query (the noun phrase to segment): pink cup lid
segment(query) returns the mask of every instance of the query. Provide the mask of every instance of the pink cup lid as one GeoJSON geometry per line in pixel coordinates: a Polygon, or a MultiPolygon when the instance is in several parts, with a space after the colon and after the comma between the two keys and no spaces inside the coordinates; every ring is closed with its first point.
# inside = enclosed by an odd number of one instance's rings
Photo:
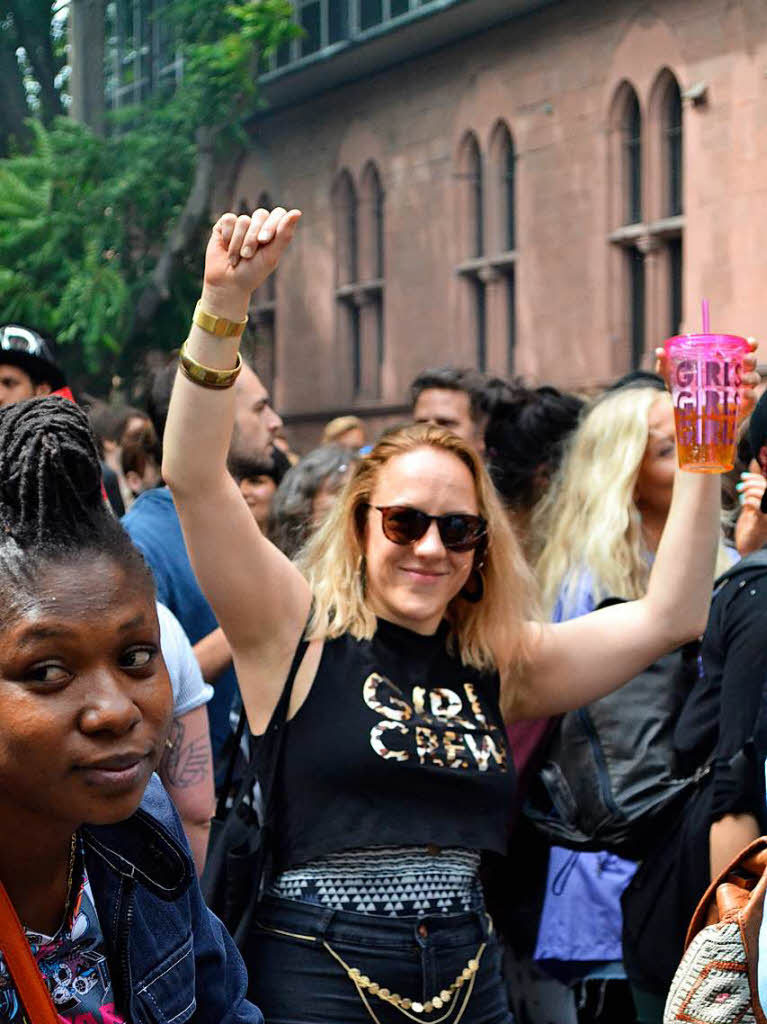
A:
{"type": "Polygon", "coordinates": [[[701,333],[691,333],[668,338],[663,345],[667,355],[673,350],[678,351],[698,352],[702,348],[709,350],[724,350],[734,355],[747,352],[749,348],[749,344],[746,338],[729,334],[701,333]]]}

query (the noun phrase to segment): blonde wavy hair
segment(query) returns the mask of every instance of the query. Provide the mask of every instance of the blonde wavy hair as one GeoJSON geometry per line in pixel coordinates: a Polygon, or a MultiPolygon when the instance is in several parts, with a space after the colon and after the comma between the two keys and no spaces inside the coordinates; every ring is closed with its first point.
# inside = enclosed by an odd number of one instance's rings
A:
{"type": "Polygon", "coordinates": [[[530,659],[524,624],[537,610],[535,582],[484,466],[472,448],[452,433],[423,423],[384,434],[370,454],[356,464],[327,519],[298,558],[298,563],[308,580],[314,597],[314,609],[308,628],[309,639],[335,638],[347,632],[359,639],[372,639],[376,629],[376,616],[367,601],[364,577],[360,570],[365,550],[366,512],[381,470],[391,459],[425,447],[450,453],[468,468],[475,484],[479,513],[487,522],[487,541],[483,567],[484,597],[476,605],[456,596],[445,611],[450,627],[450,646],[464,664],[485,672],[500,667],[517,675],[530,659]]]}
{"type": "MultiPolygon", "coordinates": [[[[561,592],[565,615],[573,614],[578,579],[585,570],[593,579],[597,602],[611,595],[629,600],[642,597],[646,591],[651,561],[642,533],[641,516],[634,499],[637,479],[648,441],[648,419],[651,408],[658,402],[672,403],[669,394],[650,387],[620,389],[597,400],[570,439],[567,452],[552,486],[535,511],[532,531],[537,543],[536,571],[546,614],[550,617],[561,592]]],[[[724,547],[720,542],[716,574],[731,566],[724,547]]]]}

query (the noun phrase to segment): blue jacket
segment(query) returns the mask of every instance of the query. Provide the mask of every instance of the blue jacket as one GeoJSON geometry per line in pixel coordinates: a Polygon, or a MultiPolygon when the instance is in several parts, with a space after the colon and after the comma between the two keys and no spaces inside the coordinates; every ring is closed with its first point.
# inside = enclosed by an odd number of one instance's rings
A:
{"type": "Polygon", "coordinates": [[[264,1024],[260,1011],[246,1000],[247,977],[243,961],[223,925],[205,906],[180,822],[167,794],[155,775],[150,782],[139,810],[130,819],[111,826],[85,826],[82,830],[87,871],[104,937],[117,1008],[131,1024],[182,1024],[193,1019],[195,1024],[264,1024]]]}
{"type": "MultiPolygon", "coordinates": [[[[122,521],[133,542],[143,554],[154,576],[158,600],[173,612],[193,645],[217,628],[217,621],[207,600],[200,589],[188,556],[178,516],[171,493],[167,487],[145,491],[136,500],[122,521]]],[[[215,680],[214,694],[207,706],[214,758],[217,759],[223,745],[231,733],[229,713],[238,687],[234,670],[231,666],[215,680]]]]}

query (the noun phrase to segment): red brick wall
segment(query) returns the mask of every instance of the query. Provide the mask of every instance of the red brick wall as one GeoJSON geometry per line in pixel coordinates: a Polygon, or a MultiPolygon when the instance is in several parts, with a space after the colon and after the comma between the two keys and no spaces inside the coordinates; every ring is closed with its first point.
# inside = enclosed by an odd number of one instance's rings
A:
{"type": "MultiPolygon", "coordinates": [[[[658,94],[668,68],[684,91],[699,81],[707,82],[707,104],[684,103],[684,322],[697,328],[700,297],[710,299],[714,327],[758,336],[767,321],[764,253],[767,230],[767,8],[757,0],[665,0],[654,5],[571,0],[259,119],[232,204],[268,191],[272,198],[305,211],[299,234],[277,277],[275,401],[282,414],[316,412],[318,425],[331,413],[402,403],[410,379],[425,365],[474,362],[476,349],[468,282],[454,270],[468,256],[466,182],[458,178],[464,134],[474,131],[488,169],[491,135],[500,118],[510,127],[517,154],[517,344],[514,370],[540,381],[582,387],[624,371],[629,361],[625,287],[621,254],[606,236],[619,225],[614,97],[624,78],[635,88],[643,115],[643,219],[663,215],[658,94]],[[385,190],[385,352],[380,397],[354,401],[348,345],[336,302],[335,233],[331,191],[337,174],[347,168],[359,188],[364,166],[374,160],[385,190]]],[[[664,254],[651,252],[646,259],[647,350],[666,337],[668,298],[664,254]]],[[[507,373],[505,282],[487,281],[488,370],[507,373]]],[[[305,422],[291,433],[306,448],[319,431],[305,422]]],[[[498,234],[487,182],[485,237],[498,234]]]]}

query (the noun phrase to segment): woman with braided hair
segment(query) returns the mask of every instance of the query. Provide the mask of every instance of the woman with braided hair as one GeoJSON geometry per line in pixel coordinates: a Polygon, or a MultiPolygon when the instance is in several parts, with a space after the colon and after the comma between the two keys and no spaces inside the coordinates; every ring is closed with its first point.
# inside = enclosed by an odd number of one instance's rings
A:
{"type": "Polygon", "coordinates": [[[30,1006],[40,999],[51,1020],[100,1024],[155,1024],[193,1020],[213,1024],[263,1024],[261,1013],[244,998],[245,971],[230,938],[202,901],[190,852],[174,809],[153,773],[166,747],[172,707],[168,675],[162,656],[152,576],[102,497],[97,449],[84,413],[65,399],[44,397],[0,409],[0,824],[0,1020],[5,1024],[29,1024],[46,1018],[30,1006]]]}

